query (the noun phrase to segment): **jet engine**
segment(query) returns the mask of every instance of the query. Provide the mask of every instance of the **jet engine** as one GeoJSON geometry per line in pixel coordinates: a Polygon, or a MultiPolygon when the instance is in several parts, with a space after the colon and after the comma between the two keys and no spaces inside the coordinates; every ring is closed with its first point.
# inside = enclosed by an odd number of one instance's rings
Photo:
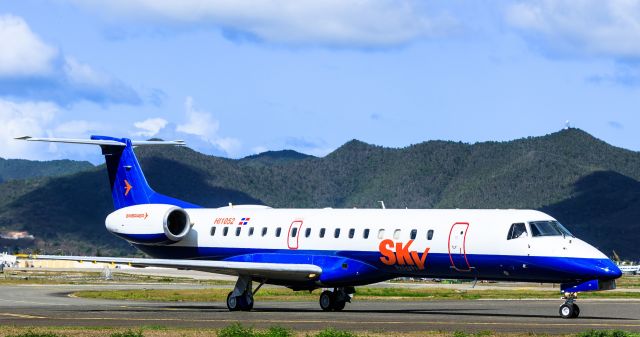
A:
{"type": "Polygon", "coordinates": [[[188,213],[183,209],[173,205],[159,204],[141,204],[122,208],[108,215],[106,219],[106,227],[110,232],[131,242],[140,244],[161,245],[171,244],[180,241],[186,237],[190,231],[192,225],[188,213]]]}

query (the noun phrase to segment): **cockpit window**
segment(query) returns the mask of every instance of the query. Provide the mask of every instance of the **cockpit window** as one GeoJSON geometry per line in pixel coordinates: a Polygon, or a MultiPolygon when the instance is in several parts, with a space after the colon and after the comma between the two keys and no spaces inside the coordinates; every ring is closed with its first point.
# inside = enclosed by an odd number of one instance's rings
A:
{"type": "Polygon", "coordinates": [[[510,228],[508,235],[507,240],[516,239],[522,237],[527,237],[528,235],[525,224],[523,223],[514,223],[510,228]]]}
{"type": "Polygon", "coordinates": [[[531,228],[532,235],[533,237],[548,236],[569,236],[573,237],[575,236],[557,221],[535,221],[529,223],[531,228]]]}

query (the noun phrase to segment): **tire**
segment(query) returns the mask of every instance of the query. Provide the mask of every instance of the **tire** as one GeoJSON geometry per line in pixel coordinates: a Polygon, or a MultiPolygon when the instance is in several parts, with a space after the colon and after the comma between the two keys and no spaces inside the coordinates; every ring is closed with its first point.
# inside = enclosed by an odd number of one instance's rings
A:
{"type": "Polygon", "coordinates": [[[580,313],[580,309],[578,305],[574,303],[573,306],[573,311],[574,309],[573,317],[571,318],[576,318],[578,317],[580,313]]]}
{"type": "Polygon", "coordinates": [[[241,298],[240,305],[240,310],[245,311],[251,311],[253,308],[254,301],[252,295],[245,293],[239,298],[241,298]]]}
{"type": "Polygon", "coordinates": [[[226,304],[227,302],[227,307],[229,311],[236,311],[240,309],[240,304],[238,300],[238,297],[232,296],[233,292],[230,292],[227,297],[226,304]]]}
{"type": "Polygon", "coordinates": [[[336,301],[333,306],[333,310],[336,311],[341,311],[345,308],[346,302],[344,301],[336,301]]]}
{"type": "Polygon", "coordinates": [[[334,298],[334,294],[330,291],[323,291],[320,296],[319,301],[320,306],[323,311],[329,311],[333,310],[334,303],[335,299],[334,298]]]}
{"type": "Polygon", "coordinates": [[[566,303],[560,306],[559,311],[560,316],[565,319],[574,318],[575,311],[574,308],[574,304],[570,304],[566,303]]]}

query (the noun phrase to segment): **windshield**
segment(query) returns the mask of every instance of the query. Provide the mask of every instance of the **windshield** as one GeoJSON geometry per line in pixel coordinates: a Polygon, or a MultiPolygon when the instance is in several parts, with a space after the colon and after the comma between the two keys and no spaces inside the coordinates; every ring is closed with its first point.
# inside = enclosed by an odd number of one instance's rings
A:
{"type": "Polygon", "coordinates": [[[575,237],[566,228],[556,221],[535,221],[530,223],[531,233],[533,237],[546,236],[568,236],[575,237]]]}

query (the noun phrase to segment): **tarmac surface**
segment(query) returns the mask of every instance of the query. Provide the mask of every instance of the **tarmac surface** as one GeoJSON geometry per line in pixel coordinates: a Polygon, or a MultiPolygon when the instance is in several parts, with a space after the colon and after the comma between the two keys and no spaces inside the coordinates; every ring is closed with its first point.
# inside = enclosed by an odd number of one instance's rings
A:
{"type": "Polygon", "coordinates": [[[593,329],[621,329],[631,331],[640,331],[640,300],[578,300],[582,315],[577,319],[563,319],[558,316],[558,310],[561,300],[497,300],[435,301],[358,301],[357,297],[341,312],[322,312],[317,302],[256,302],[253,312],[228,312],[224,303],[198,302],[141,302],[87,299],[70,297],[69,293],[80,290],[95,290],[149,288],[196,288],[192,285],[132,284],[108,285],[38,285],[0,286],[0,325],[31,326],[110,326],[129,327],[151,326],[220,328],[236,322],[259,328],[277,325],[305,331],[331,327],[356,331],[391,332],[454,330],[470,331],[527,332],[558,334],[572,333],[593,329]]]}

